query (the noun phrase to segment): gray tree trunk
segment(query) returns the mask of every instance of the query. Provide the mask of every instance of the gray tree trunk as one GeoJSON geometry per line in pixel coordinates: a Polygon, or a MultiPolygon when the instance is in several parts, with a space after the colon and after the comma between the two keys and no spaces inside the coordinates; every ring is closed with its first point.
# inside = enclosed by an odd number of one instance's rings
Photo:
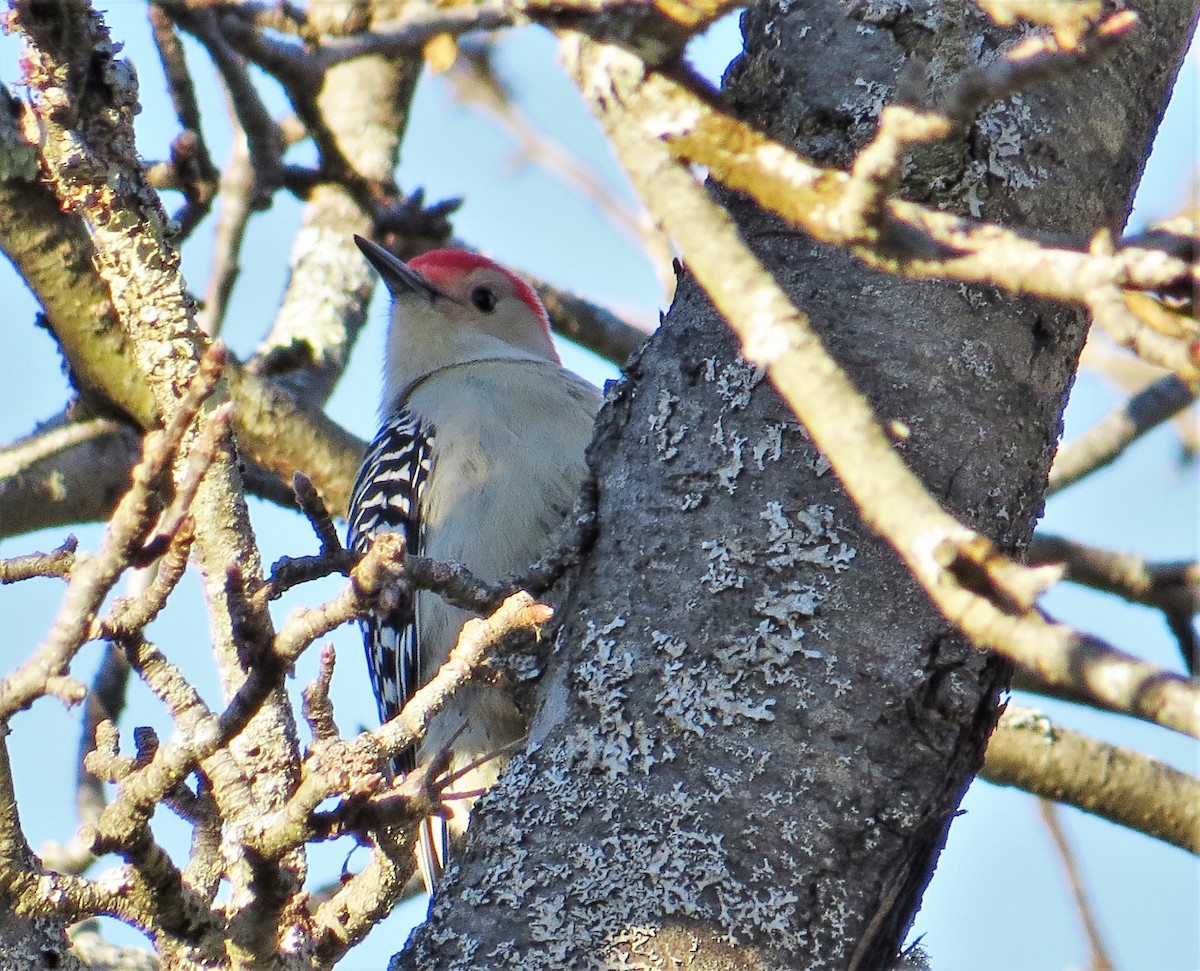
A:
{"type": "MultiPolygon", "coordinates": [[[[733,338],[686,274],[662,329],[633,363],[603,413],[590,459],[599,484],[599,537],[572,581],[554,663],[542,687],[531,747],[480,806],[460,874],[447,884],[397,967],[507,967],[878,968],[890,965],[921,897],[963,792],[980,764],[1007,671],[969,646],[931,606],[889,547],[865,529],[825,462],[766,381],[740,361],[733,338]]],[[[909,430],[897,445],[937,498],[1007,549],[1020,549],[1032,533],[1087,321],[1079,310],[957,285],[918,284],[871,271],[840,251],[814,243],[740,198],[728,200],[744,235],[813,322],[882,418],[909,430]]],[[[1100,228],[1119,229],[1170,89],[1194,12],[1190,0],[1144,4],[1144,26],[1132,43],[1102,65],[987,111],[961,138],[918,154],[904,193],[989,219],[1087,238],[1100,228]]],[[[922,58],[941,84],[1014,33],[992,29],[972,4],[811,3],[753,7],[742,18],[748,48],[726,77],[726,90],[742,115],[819,162],[844,166],[867,138],[906,58],[922,58]]]]}

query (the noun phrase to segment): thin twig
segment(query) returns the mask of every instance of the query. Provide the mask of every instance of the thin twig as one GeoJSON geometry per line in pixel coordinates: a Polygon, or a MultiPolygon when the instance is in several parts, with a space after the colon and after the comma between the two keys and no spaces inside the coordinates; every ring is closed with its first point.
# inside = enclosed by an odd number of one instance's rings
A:
{"type": "MultiPolygon", "coordinates": [[[[95,824],[91,844],[96,851],[103,851],[130,841],[145,827],[159,802],[175,789],[198,763],[204,762],[206,772],[217,784],[217,794],[229,803],[252,804],[253,800],[247,781],[222,745],[218,720],[180,670],[155,647],[139,635],[128,639],[123,645],[132,668],[169,710],[179,730],[179,737],[158,748],[147,764],[135,768],[131,763],[117,777],[119,790],[95,824]]],[[[89,762],[88,769],[98,775],[105,774],[104,766],[89,762]]],[[[103,754],[103,747],[98,742],[96,755],[103,754]]]]}
{"type": "Polygon", "coordinates": [[[233,403],[227,402],[210,411],[202,432],[176,477],[172,501],[160,516],[153,534],[136,554],[134,565],[145,566],[164,554],[188,516],[201,482],[222,447],[223,440],[227,437],[232,424],[233,403]]]}
{"type": "MultiPolygon", "coordinates": [[[[88,695],[77,760],[76,809],[80,825],[91,826],[97,822],[107,803],[105,781],[89,768],[91,754],[96,750],[101,724],[116,725],[125,703],[125,692],[128,681],[129,666],[121,649],[109,643],[88,695]]],[[[59,872],[83,874],[96,859],[92,847],[77,833],[66,845],[48,844],[39,853],[44,865],[59,872]]]]}
{"type": "Polygon", "coordinates": [[[321,650],[317,675],[303,691],[303,716],[311,731],[315,742],[327,742],[340,736],[334,717],[332,704],[329,693],[336,657],[334,646],[330,643],[321,650]]]}
{"type": "MultiPolygon", "coordinates": [[[[455,646],[435,675],[406,702],[403,709],[382,727],[348,742],[337,738],[322,746],[315,745],[305,764],[304,778],[280,814],[253,843],[258,852],[271,859],[311,837],[311,817],[317,806],[335,792],[370,792],[386,778],[386,768],[394,756],[421,740],[432,718],[443,708],[458,687],[479,674],[488,657],[506,637],[514,632],[535,629],[553,616],[549,607],[536,603],[527,593],[512,594],[490,617],[466,622],[455,646]]],[[[428,814],[429,806],[414,811],[414,819],[428,814]]]]}
{"type": "Polygon", "coordinates": [[[206,48],[223,81],[238,122],[246,135],[254,180],[254,188],[248,199],[251,210],[260,210],[270,206],[275,190],[282,182],[284,140],[278,127],[260,98],[243,60],[234,49],[214,12],[174,1],[160,0],[159,6],[174,21],[190,33],[206,48]]]}
{"type": "Polygon", "coordinates": [[[184,209],[175,215],[181,239],[185,239],[208,212],[217,191],[219,174],[213,163],[204,139],[199,107],[184,50],[172,23],[156,4],[150,4],[148,11],[154,41],[167,82],[167,86],[182,132],[174,140],[171,147],[170,168],[177,189],[184,193],[186,201],[184,209]]]}
{"type": "Polygon", "coordinates": [[[1113,971],[1114,966],[1107,953],[1107,949],[1101,936],[1075,855],[1060,821],[1057,808],[1053,802],[1043,799],[1038,802],[1040,815],[1054,844],[1068,882],[1090,950],[1090,971],[1113,971]]]}
{"type": "Polygon", "coordinates": [[[92,636],[117,640],[135,635],[153,621],[165,606],[166,601],[184,574],[193,539],[193,531],[190,523],[186,518],[176,531],[162,558],[155,565],[151,581],[139,594],[123,596],[114,602],[107,616],[96,621],[91,632],[92,636]]]}
{"type": "Polygon", "coordinates": [[[472,31],[487,31],[515,25],[523,19],[509,3],[482,2],[458,7],[413,8],[399,20],[375,31],[350,37],[326,39],[317,50],[316,57],[324,70],[344,61],[365,56],[393,57],[410,55],[439,35],[455,36],[472,31]]]}
{"type": "MultiPolygon", "coordinates": [[[[1195,341],[1200,338],[1200,322],[1189,316],[1172,301],[1140,293],[1124,292],[1123,298],[1128,308],[1142,323],[1161,334],[1176,340],[1195,341]]],[[[1170,241],[1163,241],[1164,246],[1170,246],[1170,241]]],[[[1188,255],[1195,261],[1195,252],[1188,255]]],[[[1194,305],[1185,309],[1191,310],[1194,305]]]]}
{"type": "Polygon", "coordinates": [[[73,535],[67,538],[62,545],[49,553],[33,553],[0,560],[0,584],[12,583],[39,576],[69,577],[75,563],[75,553],[79,542],[73,535]]]}
{"type": "Polygon", "coordinates": [[[265,3],[254,0],[244,0],[229,8],[229,14],[245,20],[254,26],[276,33],[294,36],[308,43],[316,43],[320,38],[320,31],[314,29],[310,22],[307,11],[289,2],[265,3]]]}
{"type": "Polygon", "coordinates": [[[296,557],[282,557],[272,565],[269,578],[255,594],[255,600],[261,604],[277,599],[294,586],[336,573],[348,576],[360,559],[359,554],[344,549],[330,514],[311,480],[300,471],[293,475],[293,492],[297,505],[309,520],[320,543],[320,551],[316,556],[296,557]]]}
{"type": "Polygon", "coordinates": [[[293,478],[293,488],[299,508],[309,520],[320,543],[322,554],[342,548],[340,538],[331,516],[319,493],[310,479],[304,473],[297,471],[293,478]]]}
{"type": "Polygon", "coordinates": [[[25,914],[52,916],[57,920],[72,922],[102,913],[114,916],[144,933],[155,933],[155,915],[144,908],[144,895],[137,893],[139,881],[123,867],[104,874],[95,882],[81,877],[44,870],[30,848],[21,829],[6,739],[0,734],[0,890],[25,914]],[[122,886],[126,891],[118,895],[108,892],[103,881],[109,886],[122,886]]]}
{"type": "Polygon", "coordinates": [[[985,104],[1011,96],[1023,89],[1093,64],[1138,23],[1133,11],[1121,11],[1069,39],[1040,36],[1027,37],[989,63],[970,68],[937,97],[927,95],[914,98],[917,87],[917,69],[911,66],[898,85],[912,104],[893,103],[882,108],[874,138],[857,154],[842,190],[827,218],[845,240],[874,245],[885,240],[888,232],[889,201],[899,185],[907,152],[917,145],[941,141],[971,119],[985,104]]]}
{"type": "Polygon", "coordinates": [[[231,103],[229,107],[230,121],[233,130],[230,151],[221,175],[219,190],[219,204],[213,241],[213,253],[202,306],[197,312],[196,319],[198,328],[211,338],[221,333],[227,309],[240,271],[240,253],[256,192],[256,179],[246,136],[231,103]]]}
{"type": "Polygon", "coordinates": [[[392,908],[401,897],[413,873],[415,862],[410,835],[397,828],[390,827],[371,832],[374,847],[368,863],[360,872],[345,880],[335,893],[316,908],[313,919],[317,932],[315,936],[316,955],[324,967],[332,966],[355,944],[359,942],[392,908]]]}

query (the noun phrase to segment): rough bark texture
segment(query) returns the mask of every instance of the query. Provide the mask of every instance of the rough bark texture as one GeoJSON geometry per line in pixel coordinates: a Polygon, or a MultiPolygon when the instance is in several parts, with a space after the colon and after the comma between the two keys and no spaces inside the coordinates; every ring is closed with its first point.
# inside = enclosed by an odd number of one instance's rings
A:
{"type": "Polygon", "coordinates": [[[9,900],[0,898],[0,971],[39,971],[53,969],[57,971],[83,971],[85,966],[68,948],[66,933],[61,923],[47,918],[32,918],[16,914],[9,900]]]}
{"type": "MultiPolygon", "coordinates": [[[[597,545],[577,575],[532,733],[533,744],[481,806],[466,857],[396,967],[515,967],[880,968],[890,964],[915,911],[962,793],[979,766],[1005,670],[967,645],[931,607],[890,550],[865,530],[834,477],[766,382],[739,361],[732,337],[687,277],[662,328],[634,363],[602,415],[591,458],[601,488],[597,545]]],[[[937,498],[1008,549],[1026,544],[1037,515],[1086,321],[1078,310],[968,288],[911,283],[867,270],[843,253],[806,240],[742,199],[730,201],[744,233],[887,421],[900,421],[910,434],[898,445],[937,498]]],[[[1080,236],[1121,224],[1186,41],[1192,4],[1173,1],[1144,10],[1147,27],[1126,52],[1075,78],[986,111],[967,136],[921,153],[905,188],[912,196],[936,196],[960,210],[1080,236]]],[[[748,53],[731,68],[725,87],[744,116],[821,161],[846,164],[868,136],[906,55],[918,55],[940,82],[1004,38],[969,4],[813,4],[753,7],[742,18],[748,53]]]]}

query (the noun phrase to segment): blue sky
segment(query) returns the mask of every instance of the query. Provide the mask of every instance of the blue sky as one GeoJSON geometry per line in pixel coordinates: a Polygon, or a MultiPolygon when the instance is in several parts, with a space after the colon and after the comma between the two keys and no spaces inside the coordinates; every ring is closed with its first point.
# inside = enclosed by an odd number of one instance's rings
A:
{"type": "MultiPolygon", "coordinates": [[[[402,188],[424,187],[428,198],[465,197],[454,230],[490,255],[612,306],[631,318],[652,323],[665,305],[654,271],[590,202],[534,164],[513,165],[513,144],[489,119],[453,103],[441,79],[423,80],[398,176],[402,188]]],[[[1087,955],[1069,893],[1032,798],[978,782],[970,791],[915,925],[940,971],[1082,967],[1087,955]]],[[[1064,810],[1065,827],[1077,849],[1105,937],[1120,968],[1189,971],[1200,968],[1200,867],[1189,855],[1072,810],[1064,810]]],[[[1050,502],[1044,524],[1052,531],[1161,558],[1196,557],[1199,541],[1196,469],[1179,466],[1177,438],[1168,427],[1146,437],[1122,463],[1050,502]]],[[[26,829],[34,846],[71,834],[74,756],[80,714],[45,700],[14,720],[10,743],[26,829]]],[[[606,142],[556,63],[552,37],[526,28],[502,43],[501,64],[531,118],[599,170],[614,192],[631,198],[606,142]]],[[[0,382],[23,407],[0,412],[0,440],[9,441],[59,410],[67,394],[52,342],[32,324],[35,305],[7,264],[0,265],[0,315],[11,351],[0,359],[0,382]]],[[[300,217],[299,204],[282,196],[271,211],[255,220],[245,252],[250,255],[230,311],[225,338],[238,354],[249,354],[267,329],[286,281],[288,247],[300,217]]],[[[1177,205],[1197,164],[1197,56],[1192,51],[1147,171],[1131,226],[1167,214],[1177,205]]],[[[1175,646],[1155,613],[1065,586],[1047,598],[1050,611],[1175,671],[1181,667],[1175,646]]],[[[140,3],[118,2],[107,7],[108,21],[139,69],[145,110],[139,120],[140,153],[147,159],[163,157],[174,131],[140,3]]],[[[1165,730],[1064,705],[1019,699],[1084,732],[1155,755],[1191,772],[1198,770],[1195,745],[1165,730]]],[[[364,438],[373,434],[385,308],[380,298],[330,407],[332,416],[364,438]]],[[[0,589],[0,667],[11,668],[39,642],[57,606],[62,584],[42,580],[0,589]]],[[[193,575],[150,632],[214,700],[219,692],[206,655],[206,624],[193,575]]],[[[340,654],[333,695],[343,731],[375,723],[357,631],[345,628],[331,636],[340,654]]],[[[309,528],[290,514],[256,501],[251,509],[267,563],[282,555],[315,551],[309,528]]],[[[402,908],[339,966],[346,969],[383,968],[424,907],[419,903],[402,908]]],[[[1120,401],[1120,395],[1103,378],[1085,372],[1076,383],[1067,416],[1067,437],[1079,434],[1120,401]]],[[[696,67],[716,79],[740,44],[734,19],[726,19],[690,48],[696,67]]],[[[122,736],[128,741],[134,724],[152,724],[165,736],[171,728],[155,701],[135,682],[122,736]]],[[[184,247],[184,272],[197,290],[208,274],[211,218],[184,247]]],[[[220,99],[211,89],[205,94],[210,148],[219,165],[228,149],[220,99]]],[[[0,542],[0,557],[56,546],[65,529],[0,542]]],[[[335,594],[337,581],[302,587],[279,605],[277,616],[335,594]]],[[[598,383],[616,372],[584,351],[564,347],[566,363],[598,383]]],[[[337,876],[347,848],[336,844],[313,853],[317,882],[337,876]]],[[[154,822],[169,847],[186,846],[187,828],[164,812],[154,822]]],[[[15,82],[17,44],[5,37],[0,40],[0,81],[15,82]]],[[[94,644],[81,654],[78,672],[87,677],[101,654],[94,644]]],[[[314,660],[308,656],[291,684],[296,691],[312,677],[314,660]]],[[[84,550],[99,544],[99,527],[76,529],[84,550]]],[[[194,66],[204,58],[190,47],[194,66]]]]}

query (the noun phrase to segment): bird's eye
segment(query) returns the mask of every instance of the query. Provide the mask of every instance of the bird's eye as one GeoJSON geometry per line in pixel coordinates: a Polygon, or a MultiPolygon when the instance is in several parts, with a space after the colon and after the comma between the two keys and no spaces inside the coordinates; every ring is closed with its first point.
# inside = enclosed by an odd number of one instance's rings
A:
{"type": "Polygon", "coordinates": [[[475,308],[484,313],[490,313],[495,310],[498,303],[498,299],[494,291],[487,287],[480,286],[475,288],[470,295],[471,302],[475,308]]]}

